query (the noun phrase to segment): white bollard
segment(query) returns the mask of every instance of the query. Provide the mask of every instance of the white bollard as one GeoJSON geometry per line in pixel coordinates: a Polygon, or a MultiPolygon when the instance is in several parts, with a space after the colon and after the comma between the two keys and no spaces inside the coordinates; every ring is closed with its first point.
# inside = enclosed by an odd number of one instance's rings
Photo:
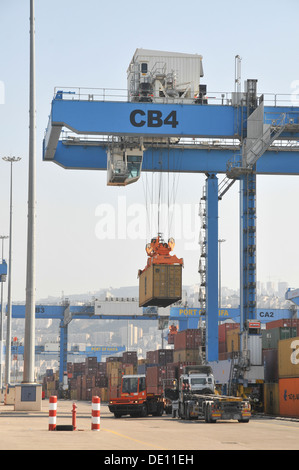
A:
{"type": "Polygon", "coordinates": [[[93,398],[92,396],[92,415],[91,430],[99,431],[100,429],[100,399],[98,396],[94,396],[93,398]]]}
{"type": "Polygon", "coordinates": [[[57,396],[51,396],[49,399],[49,431],[52,431],[56,429],[56,424],[57,406],[57,396]]]}

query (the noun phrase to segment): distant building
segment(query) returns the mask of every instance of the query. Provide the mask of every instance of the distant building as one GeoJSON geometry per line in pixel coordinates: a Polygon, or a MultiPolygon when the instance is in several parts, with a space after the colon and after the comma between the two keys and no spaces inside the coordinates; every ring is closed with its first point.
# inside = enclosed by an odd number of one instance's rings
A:
{"type": "Polygon", "coordinates": [[[285,294],[289,286],[290,285],[286,282],[278,282],[278,293],[279,297],[284,298],[285,296],[285,294]]]}

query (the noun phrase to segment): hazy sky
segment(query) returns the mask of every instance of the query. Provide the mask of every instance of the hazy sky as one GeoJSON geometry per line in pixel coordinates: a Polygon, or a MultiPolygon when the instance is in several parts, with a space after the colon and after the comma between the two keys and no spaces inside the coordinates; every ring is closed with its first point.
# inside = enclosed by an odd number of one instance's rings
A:
{"type": "MultiPolygon", "coordinates": [[[[88,292],[111,286],[137,285],[137,271],[146,265],[145,238],[134,239],[135,228],[132,214],[145,206],[145,187],[152,182],[152,175],[143,176],[139,182],[127,188],[106,187],[106,172],[65,170],[54,164],[42,162],[42,143],[55,87],[81,86],[86,87],[126,88],[126,70],[136,48],[203,54],[204,80],[210,91],[234,91],[234,60],[236,53],[242,57],[242,82],[248,78],[258,78],[258,93],[292,94],[299,78],[298,35],[299,3],[295,0],[278,1],[254,0],[250,2],[214,0],[203,2],[194,0],[152,1],[146,4],[140,1],[58,0],[35,0],[36,36],[37,161],[37,251],[36,298],[88,292]],[[99,239],[99,225],[103,208],[114,211],[116,219],[124,216],[124,204],[127,210],[126,219],[129,229],[125,234],[115,231],[114,239],[99,239]]],[[[0,100],[0,137],[0,157],[16,155],[23,159],[14,166],[13,233],[13,300],[25,300],[26,267],[29,98],[29,0],[0,0],[0,100]]],[[[258,177],[257,226],[258,281],[288,281],[292,287],[299,287],[298,213],[299,177],[258,177]]],[[[176,201],[184,217],[176,241],[175,253],[185,260],[183,283],[187,285],[199,282],[197,270],[199,257],[197,212],[205,176],[194,175],[178,175],[174,181],[177,186],[176,201]]],[[[227,240],[222,247],[222,286],[239,287],[239,187],[237,182],[219,205],[220,237],[227,240]]],[[[9,164],[0,159],[0,234],[7,234],[9,229],[9,164]]],[[[8,242],[4,247],[8,258],[8,242]]]]}

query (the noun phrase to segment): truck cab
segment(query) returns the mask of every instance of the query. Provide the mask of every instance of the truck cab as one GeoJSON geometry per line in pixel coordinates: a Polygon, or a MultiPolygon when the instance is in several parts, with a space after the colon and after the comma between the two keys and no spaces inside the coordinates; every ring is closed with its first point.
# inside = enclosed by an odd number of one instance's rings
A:
{"type": "Polygon", "coordinates": [[[181,375],[180,379],[179,390],[183,392],[200,393],[211,393],[211,394],[215,393],[215,380],[212,374],[208,375],[195,373],[188,375],[181,375]]]}
{"type": "Polygon", "coordinates": [[[144,398],[146,395],[146,379],[145,375],[125,375],[122,377],[121,388],[121,397],[130,397],[136,399],[140,398],[144,398]]]}
{"type": "Polygon", "coordinates": [[[240,422],[248,422],[251,415],[250,402],[240,397],[232,397],[219,395],[215,390],[215,380],[210,366],[189,366],[180,377],[179,386],[178,414],[181,419],[204,419],[209,423],[215,422],[220,419],[222,420],[229,419],[236,419],[240,422]]]}
{"type": "Polygon", "coordinates": [[[183,373],[180,377],[179,384],[179,392],[185,393],[186,392],[190,393],[209,394],[215,394],[215,380],[213,375],[212,370],[209,366],[188,366],[184,368],[183,373]]]}
{"type": "Polygon", "coordinates": [[[129,415],[133,417],[140,416],[145,417],[149,414],[157,416],[161,416],[164,408],[163,401],[163,396],[151,394],[147,392],[146,381],[146,375],[141,374],[139,375],[125,375],[122,377],[120,397],[115,398],[111,398],[108,405],[110,412],[114,413],[115,417],[119,418],[124,415],[129,415]]]}

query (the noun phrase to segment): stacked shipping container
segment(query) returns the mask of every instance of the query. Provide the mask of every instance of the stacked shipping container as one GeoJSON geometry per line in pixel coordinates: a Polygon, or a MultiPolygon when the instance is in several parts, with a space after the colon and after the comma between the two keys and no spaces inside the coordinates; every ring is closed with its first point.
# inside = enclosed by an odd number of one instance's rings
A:
{"type": "MultiPolygon", "coordinates": [[[[200,363],[200,348],[204,348],[201,329],[189,329],[177,333],[174,338],[174,349],[161,349],[147,352],[146,359],[137,360],[137,353],[128,351],[123,353],[122,357],[107,357],[105,363],[98,363],[96,357],[88,357],[83,363],[68,363],[68,369],[70,398],[80,400],[91,400],[92,396],[95,394],[101,397],[103,401],[107,401],[111,397],[117,397],[120,393],[121,379],[123,375],[139,374],[143,374],[147,375],[148,393],[161,394],[163,390],[163,384],[170,385],[173,383],[174,379],[178,379],[182,372],[185,365],[192,365],[200,363]]],[[[44,382],[44,389],[46,397],[58,394],[59,383],[57,374],[48,374],[52,377],[45,377],[44,382]]]]}
{"type": "Polygon", "coordinates": [[[276,415],[295,417],[299,417],[299,320],[288,319],[271,322],[266,325],[266,329],[263,333],[263,358],[265,375],[264,392],[264,409],[266,413],[276,415]]]}
{"type": "Polygon", "coordinates": [[[55,372],[51,369],[46,370],[46,375],[43,379],[43,385],[42,383],[43,388],[43,391],[45,391],[45,397],[48,398],[52,395],[57,395],[57,391],[59,386],[59,373],[57,372],[53,373],[55,372]]]}
{"type": "MultiPolygon", "coordinates": [[[[91,400],[93,395],[99,395],[103,401],[107,401],[111,397],[119,395],[122,375],[138,374],[147,374],[148,393],[161,394],[163,390],[163,384],[169,385],[180,376],[185,365],[201,364],[200,350],[205,347],[201,329],[189,329],[177,333],[174,337],[174,348],[147,352],[145,359],[137,359],[137,352],[124,352],[122,357],[108,357],[105,362],[98,363],[95,357],[88,358],[82,363],[68,363],[69,386],[71,399],[81,400],[91,400]]],[[[264,411],[269,414],[299,417],[299,320],[291,320],[287,319],[266,323],[266,330],[262,330],[262,363],[264,367],[264,411]]],[[[236,323],[224,323],[219,326],[219,360],[230,359],[232,351],[239,350],[240,325],[236,323]]],[[[48,369],[43,385],[46,397],[57,395],[59,386],[58,373],[48,369]]]]}
{"type": "Polygon", "coordinates": [[[203,342],[201,329],[188,329],[177,333],[174,337],[174,350],[169,349],[147,352],[145,363],[139,366],[139,372],[143,371],[146,375],[147,379],[147,392],[159,395],[163,392],[163,385],[167,386],[171,386],[174,380],[179,378],[185,365],[192,365],[200,363],[200,348],[204,347],[203,342]]]}
{"type": "MultiPolygon", "coordinates": [[[[70,399],[79,400],[91,400],[94,395],[99,396],[103,402],[109,400],[109,397],[118,396],[120,390],[121,378],[123,374],[137,374],[137,352],[125,352],[122,357],[107,357],[106,362],[97,362],[97,357],[88,357],[84,362],[76,363],[68,363],[67,368],[70,399]]],[[[43,380],[43,390],[47,399],[52,395],[58,395],[59,385],[59,380],[58,373],[53,373],[53,371],[49,370],[43,380]]]]}
{"type": "MultiPolygon", "coordinates": [[[[147,375],[148,393],[161,394],[163,390],[163,384],[169,385],[173,383],[174,379],[178,379],[182,372],[185,365],[192,365],[200,363],[200,348],[204,347],[202,337],[202,331],[199,329],[189,329],[180,332],[175,335],[174,344],[174,349],[161,349],[147,352],[146,359],[137,360],[137,353],[128,351],[123,353],[122,357],[107,357],[105,363],[102,362],[98,363],[96,357],[88,357],[83,363],[68,363],[68,370],[70,398],[78,400],[91,400],[92,396],[96,394],[101,397],[102,401],[106,401],[110,398],[119,396],[122,375],[143,374],[147,375]]],[[[58,375],[51,372],[44,379],[43,387],[46,397],[52,395],[57,395],[59,386],[58,375]]]]}
{"type": "Polygon", "coordinates": [[[224,323],[218,326],[218,339],[219,345],[218,343],[219,353],[219,360],[225,360],[230,359],[233,351],[238,351],[240,348],[240,323],[224,323]]]}

